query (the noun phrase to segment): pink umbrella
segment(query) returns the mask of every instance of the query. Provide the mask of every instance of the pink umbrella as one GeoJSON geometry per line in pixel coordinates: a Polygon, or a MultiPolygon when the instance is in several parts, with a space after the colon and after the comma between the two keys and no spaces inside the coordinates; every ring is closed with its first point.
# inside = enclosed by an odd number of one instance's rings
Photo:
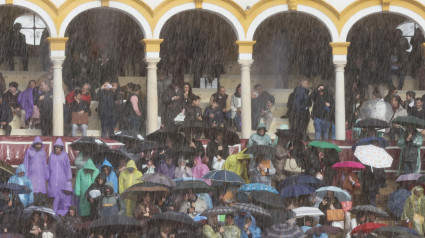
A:
{"type": "Polygon", "coordinates": [[[343,161],[345,162],[341,162],[335,163],[332,167],[332,168],[337,170],[340,169],[344,169],[346,168],[355,170],[360,169],[365,169],[364,165],[362,163],[353,161],[343,161]]]}

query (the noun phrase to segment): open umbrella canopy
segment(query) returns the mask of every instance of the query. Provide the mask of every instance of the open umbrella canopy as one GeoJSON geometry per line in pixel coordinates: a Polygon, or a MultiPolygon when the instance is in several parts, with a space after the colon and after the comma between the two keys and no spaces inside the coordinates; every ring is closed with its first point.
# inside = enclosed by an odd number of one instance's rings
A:
{"type": "Polygon", "coordinates": [[[425,129],[425,120],[423,120],[417,117],[413,116],[400,116],[392,120],[392,124],[393,123],[404,126],[411,125],[412,125],[416,128],[421,129],[425,129]]]}
{"type": "Polygon", "coordinates": [[[310,235],[319,235],[323,233],[326,234],[336,234],[344,232],[344,230],[338,227],[327,225],[324,225],[320,226],[314,227],[308,230],[307,230],[305,234],[310,235]]]}
{"type": "Polygon", "coordinates": [[[108,149],[106,150],[97,152],[93,154],[92,159],[94,164],[102,164],[106,158],[109,161],[114,168],[118,168],[120,160],[124,160],[127,162],[132,159],[128,156],[128,155],[118,150],[108,149]]]}
{"type": "Polygon", "coordinates": [[[78,139],[72,143],[70,145],[73,150],[82,151],[91,151],[92,153],[100,151],[108,150],[110,148],[109,147],[106,143],[101,140],[97,138],[91,137],[83,137],[78,139]]]}
{"type": "Polygon", "coordinates": [[[140,195],[149,192],[163,192],[168,193],[170,190],[166,187],[164,185],[150,182],[143,182],[134,185],[126,189],[120,196],[122,198],[126,199],[137,200],[140,195]]]}
{"type": "Polygon", "coordinates": [[[308,144],[308,148],[315,147],[316,147],[320,149],[334,149],[338,152],[341,152],[341,149],[336,145],[332,143],[325,141],[313,141],[308,144]]]}
{"type": "Polygon", "coordinates": [[[399,226],[384,226],[374,230],[374,233],[380,235],[384,235],[388,237],[395,237],[399,235],[410,235],[408,234],[415,235],[419,235],[418,232],[413,229],[408,228],[399,226]]]}
{"type": "Polygon", "coordinates": [[[359,232],[366,233],[370,233],[377,229],[381,227],[386,226],[385,224],[379,223],[372,223],[368,222],[370,223],[365,223],[355,227],[351,232],[351,234],[355,234],[359,232]]]}
{"type": "Polygon", "coordinates": [[[284,202],[282,198],[281,198],[279,194],[267,191],[252,191],[251,193],[251,197],[253,201],[258,203],[264,205],[275,208],[285,208],[284,202]]]}
{"type": "Polygon", "coordinates": [[[23,186],[18,184],[12,183],[3,183],[1,184],[0,185],[0,190],[7,189],[11,191],[12,193],[23,194],[27,194],[31,192],[32,190],[27,187],[28,186],[23,186]]]}
{"type": "Polygon", "coordinates": [[[387,208],[395,217],[400,218],[404,209],[404,205],[407,198],[411,195],[411,191],[401,188],[399,188],[388,196],[387,208]]]}
{"type": "Polygon", "coordinates": [[[114,233],[123,234],[130,232],[132,232],[143,229],[143,227],[139,221],[133,218],[123,215],[109,215],[111,216],[106,216],[99,219],[93,221],[88,228],[88,229],[93,230],[98,229],[102,230],[106,232],[114,233]]]}
{"type": "Polygon", "coordinates": [[[366,145],[374,144],[378,146],[378,147],[385,148],[388,146],[388,141],[385,139],[381,137],[367,137],[361,139],[352,146],[352,150],[355,151],[357,146],[366,145]]]}
{"type": "Polygon", "coordinates": [[[142,142],[144,140],[143,136],[134,131],[129,130],[125,130],[123,131],[118,131],[113,134],[115,135],[110,136],[111,139],[124,143],[125,143],[130,140],[134,144],[142,142]]]}
{"type": "Polygon", "coordinates": [[[181,145],[185,145],[189,144],[184,135],[180,133],[170,129],[164,129],[162,130],[158,130],[146,136],[147,140],[156,142],[160,144],[167,144],[167,140],[171,140],[173,142],[173,146],[175,145],[179,146],[181,145]]]}
{"type": "Polygon", "coordinates": [[[354,207],[349,211],[352,213],[356,215],[360,212],[364,212],[371,213],[375,214],[377,217],[388,217],[389,215],[384,211],[371,205],[359,205],[354,207]]]}
{"type": "Polygon", "coordinates": [[[245,184],[240,187],[239,187],[238,191],[250,192],[253,191],[267,191],[273,193],[278,194],[278,191],[274,188],[268,185],[267,185],[260,183],[251,183],[249,184],[245,184]]]}
{"type": "Polygon", "coordinates": [[[382,148],[378,147],[374,145],[365,145],[361,146],[357,146],[355,151],[354,154],[360,162],[366,165],[377,168],[387,168],[391,167],[393,160],[393,158],[382,148]]]}
{"type": "Polygon", "coordinates": [[[145,182],[150,182],[158,184],[161,184],[168,187],[172,187],[176,186],[175,182],[172,179],[165,175],[161,173],[152,173],[150,174],[146,174],[142,176],[142,177],[138,179],[145,182]]]}
{"type": "Polygon", "coordinates": [[[285,222],[296,217],[294,212],[290,209],[280,208],[275,208],[277,209],[272,209],[270,210],[271,218],[269,224],[265,224],[266,226],[264,227],[269,227],[276,224],[280,224],[285,222]]]}
{"type": "Polygon", "coordinates": [[[135,154],[143,152],[155,150],[160,150],[165,149],[168,147],[165,145],[163,145],[157,142],[144,140],[146,141],[144,141],[136,144],[128,150],[130,151],[128,152],[135,154]]]}
{"type": "Polygon", "coordinates": [[[346,169],[357,170],[361,169],[359,170],[365,169],[364,165],[358,162],[352,161],[346,161],[342,162],[338,162],[333,165],[332,168],[336,170],[341,170],[346,169]]]}
{"type": "Polygon", "coordinates": [[[206,193],[212,190],[212,187],[205,183],[204,181],[200,180],[193,180],[181,181],[177,182],[174,180],[176,182],[176,186],[174,188],[173,186],[173,191],[189,190],[190,189],[195,193],[206,193]]]}
{"type": "Polygon", "coordinates": [[[360,108],[360,117],[363,121],[365,119],[372,118],[382,120],[386,122],[389,122],[392,118],[394,114],[394,113],[390,104],[380,99],[371,99],[373,100],[369,100],[362,104],[360,108]]]}
{"type": "Polygon", "coordinates": [[[289,185],[301,184],[305,184],[317,189],[318,188],[325,186],[324,182],[310,175],[306,175],[304,174],[302,175],[295,175],[288,177],[284,180],[282,182],[278,187],[280,190],[285,187],[289,185]]]}
{"type": "Polygon", "coordinates": [[[419,178],[423,176],[422,174],[412,173],[408,174],[405,174],[401,175],[397,178],[396,182],[407,181],[415,181],[419,179],[419,178]]]}
{"type": "Polygon", "coordinates": [[[385,121],[379,119],[371,118],[367,118],[362,120],[361,120],[356,123],[355,127],[362,128],[387,128],[389,127],[389,123],[385,121]]]}
{"type": "Polygon", "coordinates": [[[0,161],[0,182],[7,182],[9,178],[15,174],[14,171],[15,171],[13,167],[4,161],[0,161]]]}
{"type": "Polygon", "coordinates": [[[314,188],[304,184],[292,184],[294,185],[289,185],[284,187],[280,192],[281,197],[283,198],[294,197],[298,197],[298,196],[311,194],[315,192],[315,190],[314,188]]]}
{"type": "Polygon", "coordinates": [[[233,214],[237,212],[235,208],[233,207],[222,206],[218,206],[210,209],[204,210],[201,214],[201,216],[218,215],[222,215],[233,214]]]}
{"type": "Polygon", "coordinates": [[[296,225],[296,224],[285,222],[286,223],[282,223],[276,224],[270,227],[265,230],[265,236],[263,237],[272,238],[305,238],[306,236],[299,226],[296,225]]]}
{"type": "Polygon", "coordinates": [[[311,216],[312,217],[317,216],[321,216],[325,215],[319,208],[313,207],[298,207],[291,210],[295,213],[296,218],[299,218],[311,216]]]}
{"type": "Polygon", "coordinates": [[[157,221],[161,221],[169,223],[175,223],[184,224],[192,226],[196,226],[197,225],[193,220],[191,217],[184,213],[172,211],[169,211],[160,213],[154,215],[149,219],[148,224],[151,224],[156,225],[157,221]]]}
{"type": "Polygon", "coordinates": [[[238,134],[234,131],[228,128],[224,127],[211,127],[207,129],[206,129],[205,133],[207,138],[211,140],[215,140],[216,135],[220,132],[223,136],[223,143],[229,145],[241,144],[240,143],[240,138],[238,134]]]}
{"type": "Polygon", "coordinates": [[[56,219],[60,219],[56,216],[56,213],[51,209],[46,207],[40,206],[31,206],[25,209],[24,210],[24,217],[28,218],[34,213],[32,212],[37,212],[49,214],[54,218],[56,219]]]}
{"type": "Polygon", "coordinates": [[[203,176],[203,179],[208,179],[212,181],[214,181],[226,183],[239,184],[245,184],[245,182],[240,176],[233,172],[226,170],[215,170],[208,173],[203,176]]]}
{"type": "Polygon", "coordinates": [[[237,212],[247,212],[254,216],[255,217],[266,217],[270,218],[271,216],[270,212],[263,208],[259,206],[255,205],[251,203],[236,203],[231,206],[236,209],[237,212]]]}
{"type": "Polygon", "coordinates": [[[337,197],[340,202],[346,201],[350,201],[351,200],[351,196],[347,191],[342,189],[338,187],[332,186],[326,186],[328,187],[323,187],[316,190],[316,196],[323,198],[326,196],[328,191],[332,191],[334,192],[334,196],[337,197]]]}
{"type": "Polygon", "coordinates": [[[261,155],[265,155],[268,157],[274,156],[275,150],[273,147],[265,145],[254,145],[256,146],[249,147],[246,149],[244,153],[247,154],[251,154],[256,155],[260,154],[261,155]]]}

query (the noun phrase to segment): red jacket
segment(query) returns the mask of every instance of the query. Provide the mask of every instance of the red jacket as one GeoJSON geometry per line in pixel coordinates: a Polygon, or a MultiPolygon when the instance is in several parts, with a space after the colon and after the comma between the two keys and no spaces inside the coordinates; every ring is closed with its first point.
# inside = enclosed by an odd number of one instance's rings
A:
{"type": "MultiPolygon", "coordinates": [[[[71,91],[66,97],[66,102],[67,104],[71,104],[74,100],[74,94],[75,90],[71,91]]],[[[85,95],[83,94],[82,93],[81,100],[82,100],[86,101],[90,107],[91,102],[91,98],[90,94],[85,95]]]]}

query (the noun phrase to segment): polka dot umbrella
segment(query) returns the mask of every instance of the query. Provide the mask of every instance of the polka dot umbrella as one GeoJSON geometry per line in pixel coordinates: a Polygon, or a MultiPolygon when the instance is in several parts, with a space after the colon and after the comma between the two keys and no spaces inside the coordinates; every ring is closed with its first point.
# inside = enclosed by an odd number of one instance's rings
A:
{"type": "Polygon", "coordinates": [[[387,168],[391,167],[393,160],[393,158],[382,148],[372,145],[365,145],[361,146],[357,146],[355,151],[354,154],[357,159],[362,163],[369,166],[376,168],[387,168]]]}

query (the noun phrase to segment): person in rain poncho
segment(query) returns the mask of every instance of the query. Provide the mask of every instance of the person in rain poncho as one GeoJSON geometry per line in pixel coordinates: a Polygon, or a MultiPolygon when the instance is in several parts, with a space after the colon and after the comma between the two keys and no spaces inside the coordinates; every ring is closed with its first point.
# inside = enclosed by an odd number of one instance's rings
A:
{"type": "Polygon", "coordinates": [[[49,163],[48,165],[50,174],[48,182],[48,197],[56,197],[56,194],[61,193],[65,187],[68,181],[72,181],[72,173],[68,156],[64,149],[64,145],[62,139],[58,138],[54,146],[54,152],[50,154],[49,163]]]}
{"type": "Polygon", "coordinates": [[[104,194],[104,192],[106,181],[106,176],[105,174],[101,172],[96,178],[95,180],[88,189],[85,194],[86,200],[90,202],[90,220],[94,220],[97,219],[99,204],[101,198],[104,194]]]}
{"type": "Polygon", "coordinates": [[[23,163],[27,171],[26,175],[30,178],[33,189],[32,189],[35,197],[35,201],[45,200],[41,198],[47,193],[46,188],[46,182],[49,178],[49,169],[47,163],[47,158],[41,138],[37,136],[30,147],[27,150],[24,157],[23,163]]]}
{"type": "Polygon", "coordinates": [[[228,170],[237,174],[247,183],[249,183],[249,180],[247,170],[247,162],[249,162],[250,155],[248,154],[244,154],[244,150],[236,154],[230,155],[226,160],[222,167],[223,170],[228,170]]]}
{"type": "Polygon", "coordinates": [[[186,161],[182,156],[178,161],[178,166],[175,171],[175,178],[185,178],[192,177],[192,172],[191,168],[186,165],[186,161]]]}
{"type": "Polygon", "coordinates": [[[113,183],[111,182],[106,182],[104,190],[104,194],[100,199],[98,211],[99,211],[99,217],[103,217],[113,215],[118,213],[119,211],[119,203],[118,196],[113,190],[113,183]]]}
{"type": "Polygon", "coordinates": [[[92,153],[93,153],[90,147],[85,147],[83,151],[79,151],[76,158],[75,157],[75,162],[76,170],[78,171],[83,168],[86,163],[90,158],[91,160],[92,153]]]}
{"type": "Polygon", "coordinates": [[[270,146],[272,145],[272,141],[269,135],[266,134],[266,127],[264,123],[259,123],[258,127],[257,128],[257,132],[251,135],[248,142],[247,147],[251,147],[257,145],[266,145],[270,146]]]}
{"type": "Polygon", "coordinates": [[[418,235],[424,235],[425,233],[425,224],[424,220],[425,214],[425,203],[424,190],[421,186],[417,186],[412,189],[412,195],[408,198],[406,200],[404,205],[404,209],[401,218],[401,220],[408,221],[412,222],[413,228],[414,229],[420,234],[418,235]]]}
{"type": "Polygon", "coordinates": [[[422,145],[423,141],[421,133],[420,134],[412,124],[408,124],[407,129],[400,137],[398,141],[398,145],[401,149],[399,161],[398,173],[408,174],[411,173],[420,173],[421,166],[420,149],[421,144],[422,145]]]}
{"type": "Polygon", "coordinates": [[[204,238],[221,238],[224,232],[224,227],[218,225],[218,221],[217,216],[213,215],[209,215],[208,218],[208,223],[203,226],[203,228],[202,233],[204,238]]]}
{"type": "Polygon", "coordinates": [[[276,171],[270,159],[266,159],[264,155],[258,154],[250,161],[249,168],[250,182],[253,183],[262,183],[271,186],[271,176],[275,174],[277,172],[276,171]]]}
{"type": "Polygon", "coordinates": [[[236,225],[240,228],[241,232],[241,238],[260,238],[261,236],[261,232],[260,228],[256,225],[256,221],[254,217],[249,213],[246,213],[242,212],[235,216],[234,220],[236,225]]]}
{"type": "Polygon", "coordinates": [[[227,214],[225,217],[225,223],[223,237],[226,238],[240,237],[241,235],[241,231],[238,226],[237,227],[234,223],[234,215],[232,214],[227,214]]]}
{"type": "MultiPolygon", "coordinates": [[[[26,176],[26,170],[24,164],[20,164],[16,170],[16,174],[13,176],[9,178],[8,183],[13,183],[21,185],[26,186],[30,189],[33,190],[32,184],[30,179],[26,176]]],[[[34,194],[31,190],[31,192],[27,194],[19,194],[19,197],[24,207],[28,207],[28,205],[33,203],[34,201],[34,194]]]]}
{"type": "MultiPolygon", "coordinates": [[[[208,166],[202,163],[202,159],[198,156],[196,156],[194,161],[194,165],[192,168],[192,174],[193,178],[202,179],[204,175],[210,172],[208,166]]],[[[207,183],[211,183],[209,182],[207,181],[207,183]]]]}
{"type": "Polygon", "coordinates": [[[72,181],[67,181],[63,189],[59,192],[60,191],[57,192],[53,201],[53,209],[57,215],[65,216],[68,212],[70,207],[73,205],[75,205],[74,196],[72,185],[72,181]]]}
{"type": "Polygon", "coordinates": [[[156,171],[157,173],[161,173],[167,176],[172,179],[174,179],[175,175],[176,167],[173,162],[174,162],[172,156],[168,153],[166,153],[165,159],[160,161],[160,163],[156,171]]]}
{"type": "Polygon", "coordinates": [[[105,174],[106,176],[106,182],[111,182],[113,185],[113,193],[118,193],[118,179],[113,167],[110,162],[106,159],[105,159],[101,167],[101,172],[105,174]]]}
{"type": "MultiPolygon", "coordinates": [[[[119,193],[122,194],[125,190],[133,185],[141,182],[139,178],[143,176],[143,174],[139,171],[138,171],[135,163],[133,160],[129,160],[126,165],[126,170],[122,171],[119,177],[119,193]]],[[[132,217],[132,213],[135,206],[135,202],[131,200],[127,199],[125,201],[126,212],[126,216],[132,217]]]]}
{"type": "Polygon", "coordinates": [[[89,201],[86,200],[85,195],[86,192],[91,185],[95,180],[99,173],[99,171],[95,166],[92,160],[90,159],[89,159],[83,168],[77,172],[77,175],[75,185],[75,195],[80,198],[79,199],[79,213],[80,217],[86,217],[90,215],[90,205],[89,201]]]}

